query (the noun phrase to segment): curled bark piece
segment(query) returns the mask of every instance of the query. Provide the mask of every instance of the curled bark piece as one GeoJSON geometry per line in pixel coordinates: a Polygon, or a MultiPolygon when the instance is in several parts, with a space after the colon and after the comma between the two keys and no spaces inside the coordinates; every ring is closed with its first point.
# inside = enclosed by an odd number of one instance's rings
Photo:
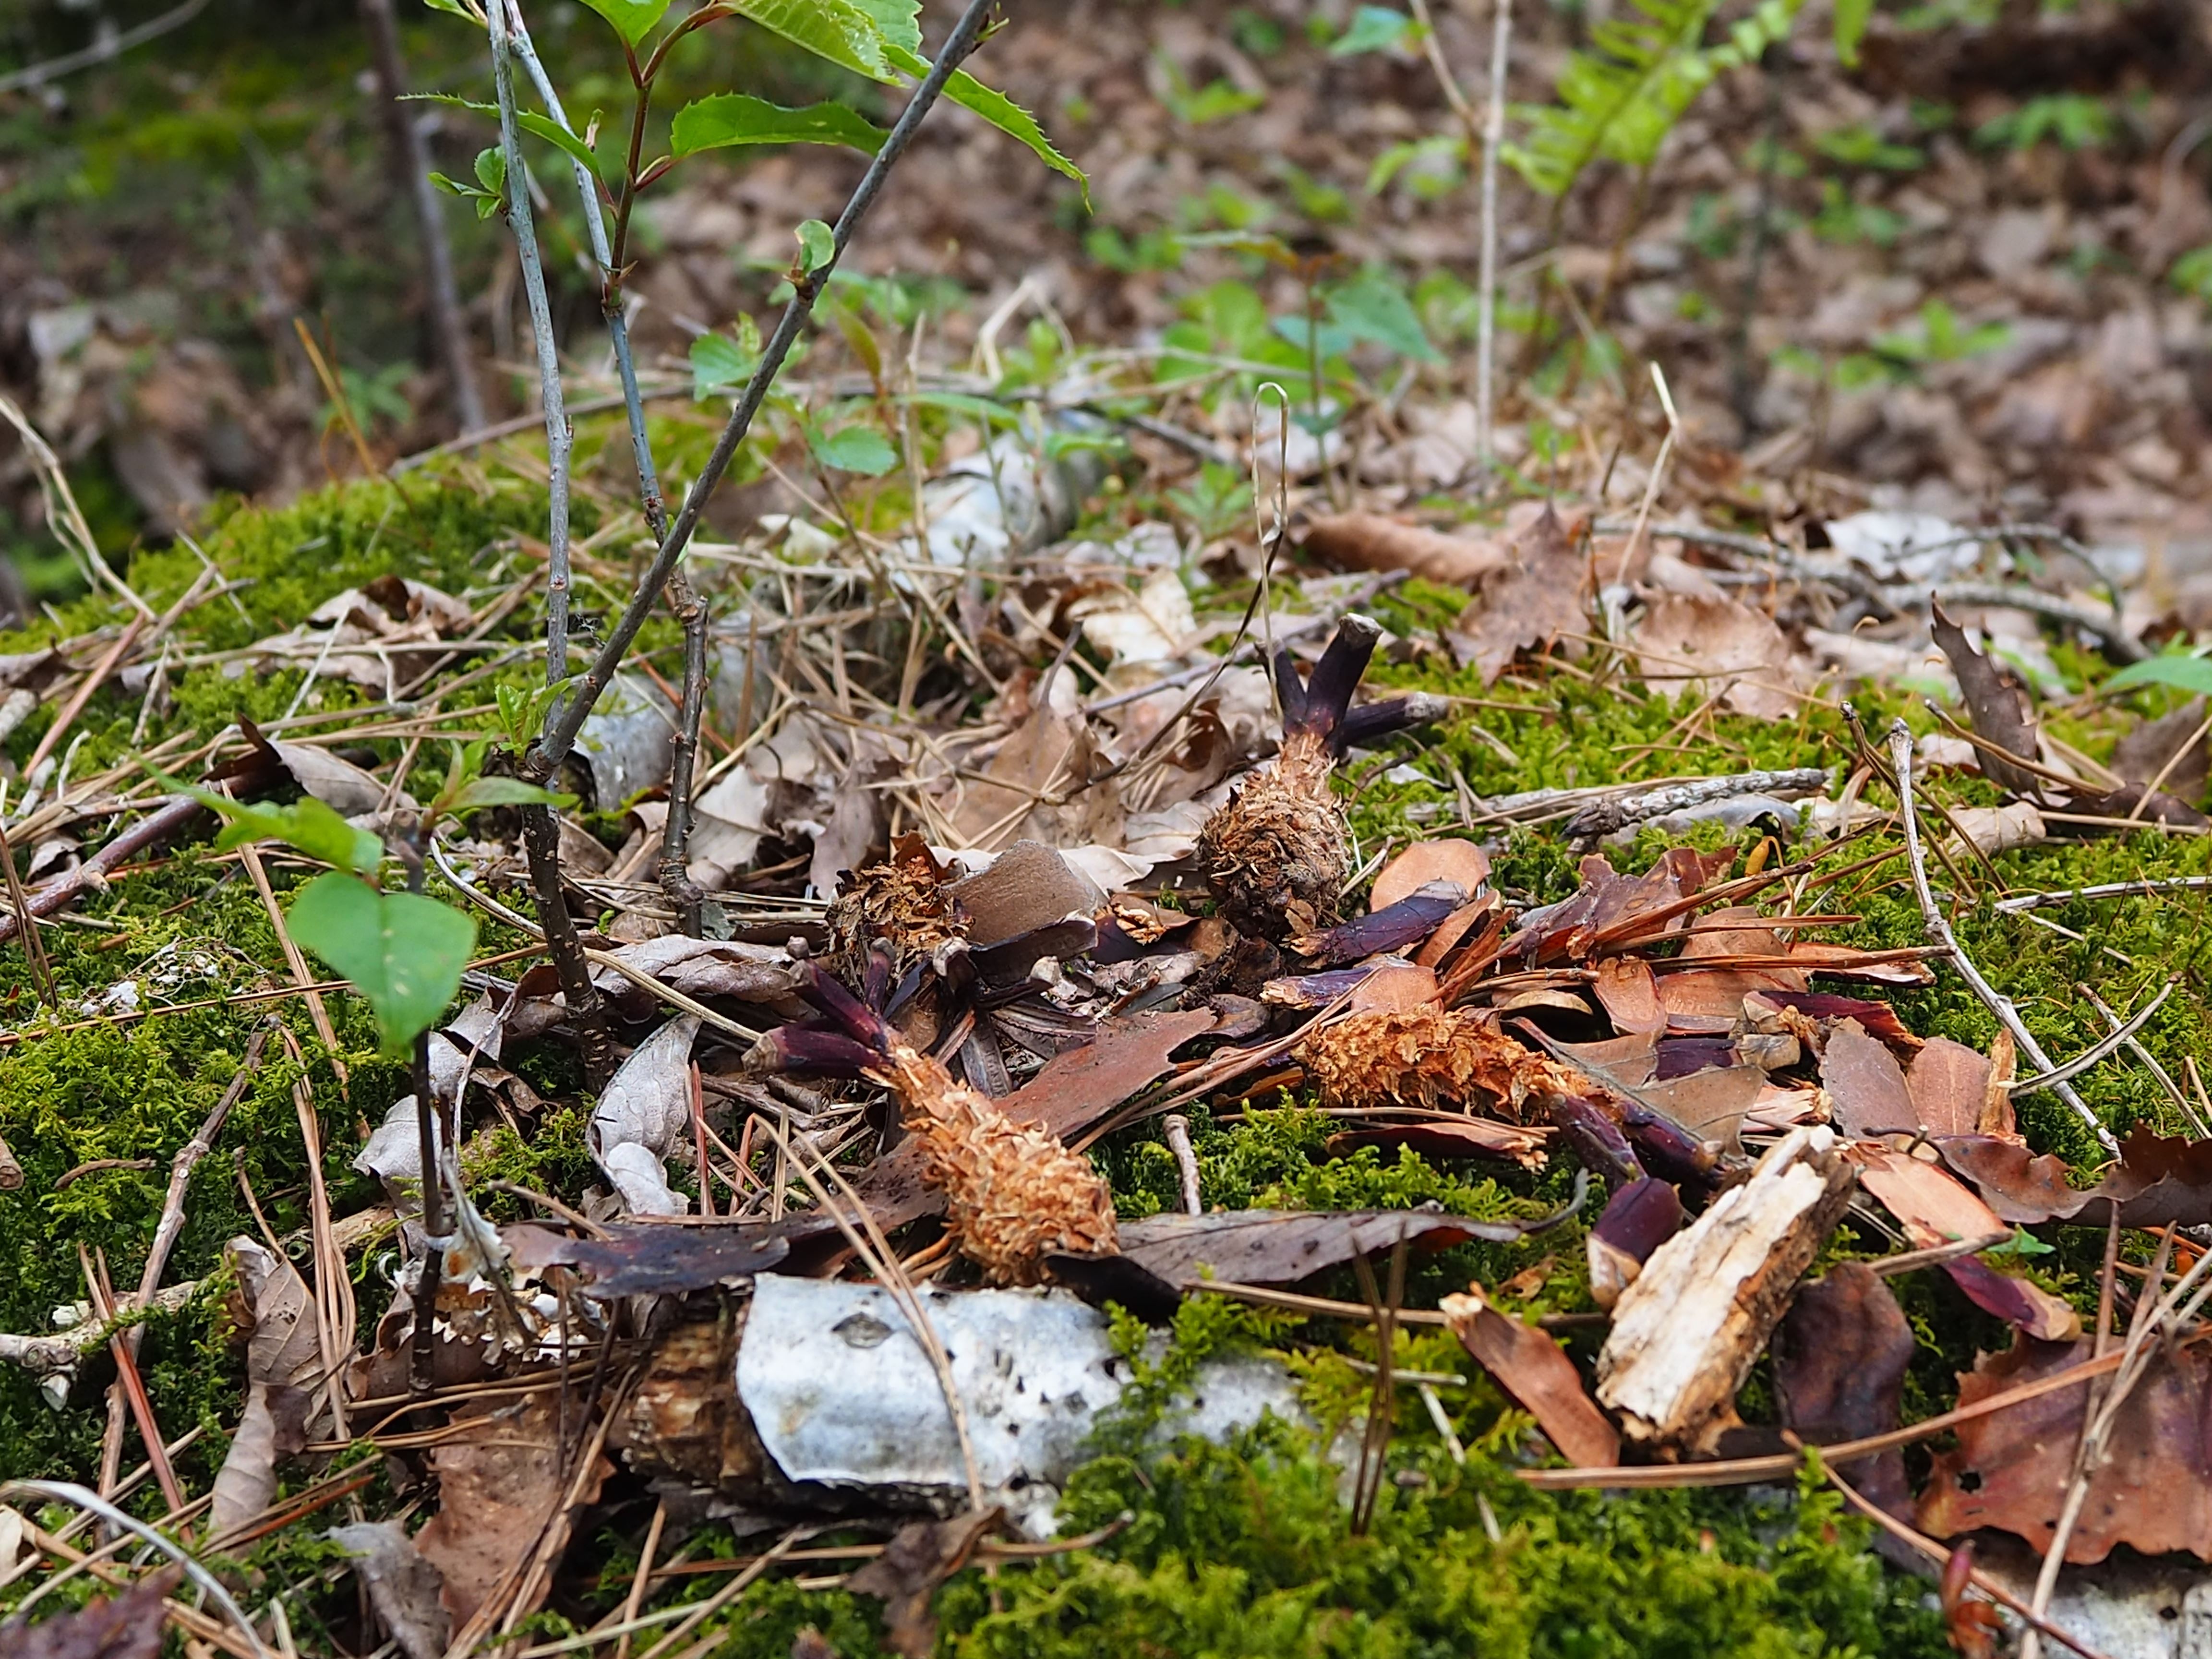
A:
{"type": "Polygon", "coordinates": [[[1794,1295],[1797,1280],[1839,1219],[1851,1188],[1852,1173],[1832,1130],[1814,1126],[1793,1130],[1765,1154],[1748,1181],[1720,1194],[1693,1224],[1656,1249],[1616,1304],[1614,1323],[1599,1358],[1599,1400],[1620,1413],[1627,1438],[1680,1450],[1705,1450],[1734,1419],[1733,1398],[1794,1295]]]}

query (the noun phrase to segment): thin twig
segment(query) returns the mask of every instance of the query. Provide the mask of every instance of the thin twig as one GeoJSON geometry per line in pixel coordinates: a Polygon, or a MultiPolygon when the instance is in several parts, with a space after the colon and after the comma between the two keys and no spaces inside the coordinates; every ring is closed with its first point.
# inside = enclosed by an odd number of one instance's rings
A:
{"type": "Polygon", "coordinates": [[[2130,1042],[2156,1012],[2178,983],[2178,979],[2170,979],[2152,1000],[2126,1022],[2076,1058],[2048,1072],[2014,1080],[2007,1086],[2014,1093],[2051,1087],[2087,1072],[2130,1042]]]}
{"type": "Polygon", "coordinates": [[[1203,1214],[1199,1166],[1190,1137],[1188,1119],[1180,1114],[1169,1114],[1163,1121],[1164,1138],[1177,1165],[1185,1212],[1194,1216],[1203,1214]]]}
{"type": "Polygon", "coordinates": [[[591,665],[550,720],[544,735],[526,759],[525,770],[535,781],[544,782],[565,759],[583,725],[630,647],[694,533],[704,508],[744,440],[778,373],[854,235],[955,70],[974,48],[994,0],[972,0],[859,184],[836,225],[830,254],[820,267],[801,275],[759,362],[648,568],[591,665]]]}
{"type": "Polygon", "coordinates": [[[684,630],[684,667],[678,726],[672,743],[668,802],[659,870],[660,884],[678,917],[679,931],[691,938],[702,936],[703,893],[688,874],[688,849],[693,826],[693,803],[698,748],[705,702],[708,617],[706,605],[679,566],[670,572],[666,592],[684,630]]]}
{"type": "MultiPolygon", "coordinates": [[[[2166,1069],[2134,1034],[2126,1036],[2126,1045],[2132,1055],[2151,1073],[2172,1100],[2198,1139],[2212,1136],[2212,1129],[2208,1127],[2182,1090],[2166,1069]]],[[[2103,1018],[2117,1030],[2124,1024],[2120,1016],[2106,1004],[2092,986],[2077,983],[2077,988],[2095,1006],[2103,1018]]],[[[2031,911],[2022,913],[2033,920],[2039,920],[2031,911]]]]}
{"type": "MultiPolygon", "coordinates": [[[[1913,741],[1901,717],[1893,721],[1890,732],[1890,757],[1894,769],[1909,862],[1926,930],[1987,1007],[2011,1033],[2021,1054],[2043,1073],[2057,1069],[2022,1020],[2012,1002],[1990,985],[1960,945],[1930,888],[1920,836],[1911,775],[1913,741]]],[[[2048,1085],[2077,1115],[2106,1151],[2118,1155],[2118,1141],[2070,1085],[2062,1080],[2048,1085]]]]}
{"type": "Polygon", "coordinates": [[[1503,147],[1511,24],[1511,0],[1492,0],[1493,23],[1487,105],[1481,149],[1480,216],[1477,333],[1477,462],[1486,474],[1494,468],[1494,359],[1496,296],[1498,283],[1498,164],[1503,147]]]}
{"type": "Polygon", "coordinates": [[[4,829],[0,829],[0,871],[3,871],[10,907],[24,943],[27,964],[40,1005],[52,1012],[58,1006],[52,972],[35,913],[30,908],[4,829]]]}

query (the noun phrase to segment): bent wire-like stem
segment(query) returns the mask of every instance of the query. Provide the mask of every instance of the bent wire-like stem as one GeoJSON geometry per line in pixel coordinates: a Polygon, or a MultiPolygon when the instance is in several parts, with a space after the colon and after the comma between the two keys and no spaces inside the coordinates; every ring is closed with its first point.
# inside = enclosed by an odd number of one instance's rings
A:
{"type": "Polygon", "coordinates": [[[550,719],[546,732],[525,761],[524,772],[532,781],[544,783],[565,759],[583,725],[639,631],[686,547],[712,495],[740,447],[787,356],[849,242],[953,72],[973,50],[994,0],[972,0],[859,185],[835,226],[831,254],[819,267],[801,276],[758,364],[647,571],[589,668],[550,719]]]}
{"type": "MultiPolygon", "coordinates": [[[[599,194],[590,170],[572,158],[572,167],[593,258],[599,268],[603,309],[619,379],[638,480],[641,509],[656,542],[665,538],[668,526],[665,502],[650,447],[622,292],[623,273],[615,268],[599,194]]],[[[511,45],[551,118],[565,132],[574,133],[557,92],[538,55],[518,4],[510,9],[511,45]]]]}
{"type": "Polygon", "coordinates": [[[671,571],[666,586],[671,605],[684,627],[684,664],[678,724],[672,745],[668,807],[659,863],[659,884],[678,915],[679,930],[689,937],[702,937],[703,894],[688,875],[688,848],[692,828],[694,785],[705,696],[708,615],[707,605],[679,568],[671,571]]]}
{"type": "Polygon", "coordinates": [[[566,678],[571,575],[569,555],[569,500],[572,437],[565,409],[557,348],[554,338],[541,257],[536,236],[526,162],[520,144],[514,104],[507,0],[485,0],[506,179],[507,216],[517,245],[538,366],[549,453],[549,534],[546,659],[549,684],[566,678]]]}

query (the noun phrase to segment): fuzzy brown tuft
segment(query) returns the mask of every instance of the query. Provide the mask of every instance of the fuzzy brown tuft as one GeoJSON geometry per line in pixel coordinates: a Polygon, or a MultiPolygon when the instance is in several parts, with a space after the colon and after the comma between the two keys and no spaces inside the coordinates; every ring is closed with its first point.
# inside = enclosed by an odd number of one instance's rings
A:
{"type": "Polygon", "coordinates": [[[1301,1057],[1327,1105],[1349,1107],[1468,1107],[1516,1115],[1534,1055],[1480,1013],[1427,1006],[1362,1012],[1315,1031],[1303,1046],[1301,1057]]]}
{"type": "Polygon", "coordinates": [[[880,941],[890,946],[894,981],[918,960],[929,957],[940,944],[965,936],[967,919],[946,889],[951,872],[939,863],[920,835],[896,837],[888,860],[842,876],[838,894],[828,908],[829,965],[848,984],[858,986],[864,979],[872,944],[880,941]]]}
{"type": "Polygon", "coordinates": [[[1070,1151],[1046,1128],[1015,1124],[989,1097],[953,1080],[942,1063],[896,1040],[878,1074],[901,1103],[902,1122],[922,1152],[926,1184],[945,1194],[951,1231],[957,1249],[979,1264],[988,1280],[1000,1285],[1032,1285],[1041,1281],[1047,1255],[1110,1255],[1119,1249],[1110,1190],[1085,1158],[1070,1151]]]}
{"type": "Polygon", "coordinates": [[[1286,735],[1274,768],[1254,776],[1206,821],[1195,852],[1224,917],[1246,935],[1278,941],[1320,931],[1340,921],[1339,897],[1350,870],[1349,823],[1329,785],[1335,763],[1322,737],[1296,730],[1286,735]]]}

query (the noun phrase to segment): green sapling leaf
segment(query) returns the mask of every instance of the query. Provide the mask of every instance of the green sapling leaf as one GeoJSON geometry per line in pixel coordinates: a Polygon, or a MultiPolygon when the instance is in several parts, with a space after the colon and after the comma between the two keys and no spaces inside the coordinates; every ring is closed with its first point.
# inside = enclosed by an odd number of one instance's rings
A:
{"type": "Polygon", "coordinates": [[[854,425],[832,434],[814,427],[809,433],[809,447],[817,460],[827,467],[870,477],[881,477],[900,464],[897,452],[878,430],[866,425],[854,425]]]}
{"type": "Polygon", "coordinates": [[[286,930],[295,943],[313,952],[353,984],[371,1004],[386,1054],[406,1054],[415,1037],[437,1021],[459,992],[460,975],[476,941],[476,924],[471,917],[442,902],[414,893],[380,893],[355,876],[335,872],[317,878],[298,891],[285,917],[286,930]]]}
{"type": "Polygon", "coordinates": [[[629,46],[635,47],[655,26],[668,9],[672,0],[584,0],[584,3],[607,21],[629,46]]]}
{"type": "Polygon", "coordinates": [[[799,262],[802,274],[810,275],[827,266],[836,256],[835,233],[830,226],[820,220],[808,220],[797,228],[795,234],[800,248],[799,262]]]}
{"type": "Polygon", "coordinates": [[[689,354],[693,374],[695,398],[704,398],[720,388],[743,384],[750,378],[759,360],[761,343],[757,326],[750,317],[740,315],[736,325],[737,337],[714,331],[694,338],[689,354]]]}
{"type": "Polygon", "coordinates": [[[785,107],[749,94],[723,94],[697,100],[677,111],[671,127],[671,150],[678,158],[715,148],[763,144],[814,143],[849,146],[872,155],[878,151],[888,135],[848,106],[830,101],[798,108],[785,107]]]}

